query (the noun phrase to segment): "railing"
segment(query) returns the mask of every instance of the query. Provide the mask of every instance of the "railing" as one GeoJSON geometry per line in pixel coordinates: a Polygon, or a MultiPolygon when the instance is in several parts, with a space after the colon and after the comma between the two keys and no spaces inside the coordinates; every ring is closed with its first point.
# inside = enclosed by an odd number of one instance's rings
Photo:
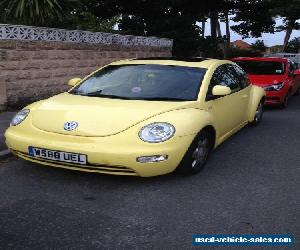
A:
{"type": "Polygon", "coordinates": [[[276,53],[272,54],[266,54],[263,56],[268,57],[276,57],[287,58],[296,63],[300,66],[300,55],[298,52],[297,54],[293,53],[276,53]]]}
{"type": "Polygon", "coordinates": [[[97,32],[93,32],[77,30],[71,30],[48,28],[43,27],[25,26],[18,25],[0,24],[0,40],[19,40],[42,41],[57,41],[68,42],[81,43],[104,44],[108,45],[113,44],[128,46],[139,46],[162,47],[172,47],[173,43],[171,39],[160,38],[154,37],[146,37],[140,36],[122,35],[109,33],[97,32]]]}

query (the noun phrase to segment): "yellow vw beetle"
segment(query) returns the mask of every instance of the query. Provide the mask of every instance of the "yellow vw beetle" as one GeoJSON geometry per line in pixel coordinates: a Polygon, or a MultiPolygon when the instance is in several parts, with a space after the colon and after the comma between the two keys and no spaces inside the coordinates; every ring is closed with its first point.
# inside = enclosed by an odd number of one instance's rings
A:
{"type": "Polygon", "coordinates": [[[243,70],[233,62],[222,60],[199,58],[175,58],[147,58],[127,60],[112,63],[96,71],[84,79],[76,78],[68,82],[72,87],[68,92],[31,104],[15,115],[5,135],[7,146],[16,155],[26,160],[50,166],[92,172],[120,175],[133,175],[145,177],[165,174],[176,170],[185,174],[193,174],[199,172],[204,166],[210,152],[230,136],[249,123],[256,125],[262,120],[265,93],[262,88],[249,84],[247,77],[243,70]]]}

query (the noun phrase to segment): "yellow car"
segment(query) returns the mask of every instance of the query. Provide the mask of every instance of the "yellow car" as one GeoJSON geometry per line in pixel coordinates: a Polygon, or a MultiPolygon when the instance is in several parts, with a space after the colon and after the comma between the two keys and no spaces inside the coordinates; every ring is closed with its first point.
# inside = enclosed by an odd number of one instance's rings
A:
{"type": "Polygon", "coordinates": [[[75,78],[69,81],[71,88],[68,92],[31,104],[19,112],[13,119],[5,135],[8,148],[16,155],[28,161],[56,167],[92,172],[120,175],[132,175],[145,177],[166,174],[176,170],[185,174],[195,174],[203,168],[210,152],[230,136],[249,123],[256,125],[262,120],[265,93],[262,88],[249,84],[247,77],[243,70],[233,62],[222,60],[199,58],[175,58],[147,58],[127,60],[112,63],[96,71],[84,79],[75,78]]]}

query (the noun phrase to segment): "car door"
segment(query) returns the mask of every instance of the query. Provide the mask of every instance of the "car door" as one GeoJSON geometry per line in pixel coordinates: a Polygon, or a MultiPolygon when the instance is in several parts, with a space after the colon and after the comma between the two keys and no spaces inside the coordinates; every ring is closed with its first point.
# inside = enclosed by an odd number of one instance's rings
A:
{"type": "Polygon", "coordinates": [[[250,98],[251,86],[250,81],[246,73],[242,68],[237,65],[229,65],[229,67],[233,72],[233,73],[235,76],[241,89],[239,92],[241,101],[240,106],[241,107],[239,111],[240,113],[241,111],[242,122],[247,122],[248,120],[248,111],[250,98]]]}
{"type": "MultiPolygon", "coordinates": [[[[240,126],[243,122],[245,118],[245,103],[242,98],[241,91],[242,89],[239,84],[239,80],[233,72],[231,64],[225,64],[218,67],[215,71],[213,75],[207,92],[206,101],[208,106],[208,110],[211,112],[214,117],[215,121],[215,125],[221,139],[225,137],[232,131],[240,126]],[[227,86],[232,90],[231,94],[224,96],[217,97],[212,95],[212,90],[215,85],[220,85],[227,86]]],[[[247,91],[245,89],[245,94],[247,91]]]]}
{"type": "Polygon", "coordinates": [[[289,61],[288,64],[288,74],[290,79],[289,79],[291,87],[292,87],[292,92],[291,94],[297,93],[296,92],[300,87],[300,77],[294,74],[294,71],[298,69],[297,64],[291,61],[289,61]]]}

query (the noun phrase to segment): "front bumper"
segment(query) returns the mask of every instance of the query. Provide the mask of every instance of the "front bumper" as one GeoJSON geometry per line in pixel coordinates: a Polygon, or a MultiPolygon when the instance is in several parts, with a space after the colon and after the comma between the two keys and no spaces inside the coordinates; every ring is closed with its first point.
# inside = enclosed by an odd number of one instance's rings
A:
{"type": "Polygon", "coordinates": [[[29,127],[21,125],[14,127],[10,127],[5,134],[7,147],[17,156],[29,161],[49,166],[89,172],[97,172],[106,174],[121,175],[132,175],[144,177],[167,174],[175,170],[182,159],[189,146],[194,138],[194,134],[180,137],[175,136],[168,141],[161,143],[147,143],[140,140],[137,135],[133,136],[133,133],[128,130],[115,135],[104,137],[85,137],[65,135],[42,131],[32,126],[29,127]],[[86,154],[88,158],[88,164],[83,166],[75,164],[59,162],[30,157],[28,154],[28,147],[31,146],[53,150],[71,152],[82,154],[86,154]],[[168,159],[162,162],[146,163],[140,163],[136,161],[137,157],[152,155],[168,155],[168,159]]]}
{"type": "Polygon", "coordinates": [[[286,95],[287,95],[288,91],[289,90],[284,87],[284,88],[278,91],[266,91],[265,105],[279,105],[283,103],[286,95]]]}

